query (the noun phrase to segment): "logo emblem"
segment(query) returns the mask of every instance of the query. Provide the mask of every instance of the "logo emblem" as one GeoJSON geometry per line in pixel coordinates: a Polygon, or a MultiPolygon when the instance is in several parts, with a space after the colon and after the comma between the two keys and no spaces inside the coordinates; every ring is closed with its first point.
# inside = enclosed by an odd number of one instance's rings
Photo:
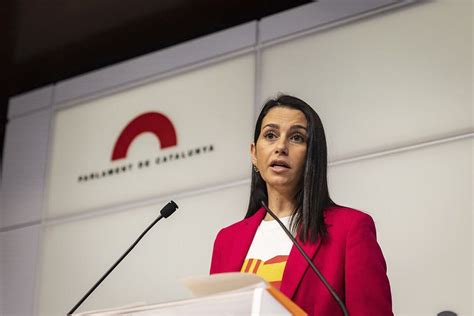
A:
{"type": "Polygon", "coordinates": [[[138,169],[157,167],[169,164],[173,162],[200,156],[214,151],[214,144],[197,146],[186,149],[177,149],[173,151],[161,152],[156,156],[152,157],[144,157],[137,161],[128,161],[126,160],[129,149],[135,139],[144,133],[151,133],[156,137],[161,149],[163,149],[177,146],[177,135],[174,125],[168,117],[158,112],[147,112],[137,116],[128,123],[122,131],[115,142],[112,152],[111,159],[113,165],[105,166],[100,170],[85,172],[77,176],[77,181],[80,183],[95,181],[104,178],[123,174],[133,172],[138,169]]]}
{"type": "Polygon", "coordinates": [[[114,146],[111,158],[112,161],[126,158],[129,147],[136,138],[143,133],[152,132],[159,141],[161,149],[171,147],[177,145],[177,138],[175,129],[171,121],[163,114],[156,112],[148,112],[138,116],[128,123],[119,136],[114,146]]]}

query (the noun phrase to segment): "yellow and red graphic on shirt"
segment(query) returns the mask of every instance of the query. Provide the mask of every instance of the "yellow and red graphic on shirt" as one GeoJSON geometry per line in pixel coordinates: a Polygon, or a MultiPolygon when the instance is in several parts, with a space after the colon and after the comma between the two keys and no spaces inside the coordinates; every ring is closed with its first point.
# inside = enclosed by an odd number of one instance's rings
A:
{"type": "Polygon", "coordinates": [[[288,256],[279,255],[272,258],[264,262],[259,259],[250,258],[245,260],[240,272],[253,273],[261,277],[278,289],[280,289],[280,287],[288,256]]]}

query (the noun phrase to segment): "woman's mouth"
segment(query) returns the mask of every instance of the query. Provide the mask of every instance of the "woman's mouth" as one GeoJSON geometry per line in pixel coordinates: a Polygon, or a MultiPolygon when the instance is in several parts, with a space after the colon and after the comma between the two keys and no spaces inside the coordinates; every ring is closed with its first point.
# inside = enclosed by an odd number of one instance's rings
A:
{"type": "Polygon", "coordinates": [[[284,172],[290,169],[290,167],[288,163],[284,161],[280,160],[273,160],[270,165],[270,169],[275,172],[278,173],[284,172]]]}

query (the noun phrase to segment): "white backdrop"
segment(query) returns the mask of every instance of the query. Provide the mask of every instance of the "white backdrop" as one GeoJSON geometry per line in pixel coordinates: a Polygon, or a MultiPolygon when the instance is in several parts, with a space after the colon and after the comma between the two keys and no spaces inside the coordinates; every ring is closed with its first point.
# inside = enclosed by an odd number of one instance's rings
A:
{"type": "Polygon", "coordinates": [[[394,312],[398,315],[434,315],[443,310],[452,310],[461,315],[472,315],[473,245],[472,155],[473,151],[472,73],[472,1],[466,0],[424,2],[386,12],[367,12],[367,2],[358,9],[355,3],[322,0],[293,10],[122,64],[59,83],[12,100],[3,171],[8,169],[2,182],[1,267],[6,288],[25,295],[18,297],[4,295],[3,311],[8,315],[60,315],[65,313],[117,258],[156,215],[156,211],[172,196],[180,206],[178,213],[159,225],[94,294],[81,310],[98,308],[141,300],[156,302],[178,299],[189,295],[175,280],[184,275],[207,273],[213,238],[220,228],[244,216],[248,195],[250,163],[247,155],[255,114],[264,100],[281,92],[295,94],[314,106],[324,122],[328,139],[330,164],[329,179],[332,195],[336,202],[366,211],[373,216],[377,226],[378,238],[386,258],[393,292],[394,312]],[[137,115],[150,110],[164,113],[172,120],[178,132],[178,146],[160,150],[156,139],[145,133],[133,142],[127,160],[133,162],[197,144],[217,143],[214,153],[158,168],[143,169],[79,185],[77,175],[83,171],[110,165],[111,146],[122,128],[137,115]],[[341,16],[319,16],[318,6],[331,7],[341,16]],[[29,173],[21,176],[22,165],[18,161],[29,162],[29,173]],[[159,62],[172,60],[176,56],[172,68],[159,62]],[[262,38],[257,40],[257,26],[262,38]],[[18,143],[32,144],[22,148],[18,143]]]}
{"type": "Polygon", "coordinates": [[[161,80],[58,111],[55,117],[48,196],[48,216],[53,217],[158,196],[163,196],[244,179],[249,175],[249,158],[240,154],[247,151],[251,140],[254,111],[253,102],[254,90],[254,55],[246,55],[241,57],[161,80]],[[159,149],[159,140],[151,133],[140,134],[131,144],[126,158],[110,161],[115,143],[125,126],[136,117],[149,112],[161,113],[171,120],[177,136],[177,145],[163,149],[159,149]],[[79,176],[97,172],[101,175],[102,171],[127,166],[127,171],[97,179],[78,181],[79,176]],[[188,150],[200,149],[200,153],[188,156],[188,150]],[[148,167],[139,168],[139,163],[149,161],[148,167]],[[178,158],[169,159],[169,154],[178,154],[178,158]],[[160,163],[156,165],[156,158],[160,158],[160,163]],[[167,163],[162,161],[168,156],[167,163]],[[207,148],[205,153],[202,147],[207,148]]]}

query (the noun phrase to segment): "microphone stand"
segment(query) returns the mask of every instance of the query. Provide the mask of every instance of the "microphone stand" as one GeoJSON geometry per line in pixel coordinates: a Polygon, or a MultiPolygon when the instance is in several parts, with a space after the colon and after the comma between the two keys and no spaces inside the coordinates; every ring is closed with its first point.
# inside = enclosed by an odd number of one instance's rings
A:
{"type": "Polygon", "coordinates": [[[160,212],[160,216],[153,221],[137,239],[126,251],[109,269],[92,287],[81,299],[68,313],[67,315],[72,315],[77,308],[81,305],[104,280],[128,254],[138,243],[144,236],[157,222],[163,218],[167,218],[168,217],[175,212],[178,207],[174,201],[171,201],[167,204],[166,204],[160,212]]]}
{"type": "Polygon", "coordinates": [[[349,316],[348,312],[345,305],[335,291],[327,281],[322,274],[313,263],[309,257],[296,240],[281,221],[279,219],[266,205],[262,200],[261,204],[264,208],[278,223],[289,237],[311,267],[336,301],[342,310],[345,316],[349,316]]]}

